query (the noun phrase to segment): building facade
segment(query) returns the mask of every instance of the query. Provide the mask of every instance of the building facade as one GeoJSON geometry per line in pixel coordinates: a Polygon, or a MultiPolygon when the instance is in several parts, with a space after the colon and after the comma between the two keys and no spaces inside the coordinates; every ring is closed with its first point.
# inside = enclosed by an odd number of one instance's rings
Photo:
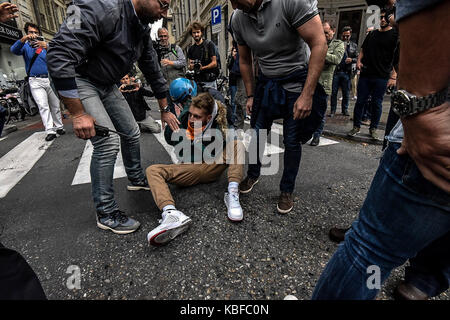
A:
{"type": "MultiPolygon", "coordinates": [[[[40,26],[42,34],[46,41],[50,41],[59,28],[66,15],[67,0],[11,0],[7,1],[16,4],[19,9],[19,17],[11,21],[4,23],[0,23],[0,75],[3,79],[5,74],[11,80],[21,80],[26,76],[26,72],[23,57],[14,55],[10,52],[10,48],[13,43],[24,36],[24,27],[27,22],[33,22],[40,26]]],[[[0,0],[0,2],[7,2],[3,0],[0,0]]]]}
{"type": "Polygon", "coordinates": [[[361,46],[366,34],[367,26],[366,24],[367,16],[366,12],[367,8],[366,0],[318,0],[318,7],[322,20],[327,20],[334,24],[337,29],[337,36],[340,37],[341,31],[344,26],[352,26],[352,41],[356,42],[360,46],[361,46]]]}

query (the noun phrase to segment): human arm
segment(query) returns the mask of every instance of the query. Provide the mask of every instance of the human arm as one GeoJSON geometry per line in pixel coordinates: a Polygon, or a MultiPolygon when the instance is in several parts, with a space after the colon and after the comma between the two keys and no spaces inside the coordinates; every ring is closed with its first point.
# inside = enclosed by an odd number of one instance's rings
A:
{"type": "Polygon", "coordinates": [[[363,48],[362,47],[358,56],[356,64],[356,68],[359,70],[361,70],[363,66],[362,62],[361,62],[364,56],[363,52],[363,48]]]}
{"type": "Polygon", "coordinates": [[[247,114],[251,114],[252,111],[254,90],[253,86],[254,80],[252,54],[250,49],[247,45],[238,45],[239,57],[239,64],[241,76],[246,90],[247,98],[246,108],[247,114]]]}
{"type": "Polygon", "coordinates": [[[325,61],[330,64],[337,65],[341,62],[345,52],[345,46],[344,42],[341,41],[333,50],[328,49],[326,54],[325,61]]]}
{"type": "MultiPolygon", "coordinates": [[[[442,50],[441,43],[450,43],[450,34],[439,32],[447,20],[447,14],[450,9],[450,2],[444,1],[430,9],[416,14],[399,21],[400,41],[400,51],[398,87],[418,96],[425,96],[439,91],[447,86],[450,76],[450,63],[447,50],[442,50]]],[[[402,145],[398,151],[400,155],[409,154],[425,178],[448,193],[450,192],[450,104],[447,100],[444,104],[412,116],[401,118],[404,130],[404,137],[402,145]]]]}
{"type": "Polygon", "coordinates": [[[305,41],[311,49],[311,54],[308,69],[308,75],[300,97],[297,100],[294,105],[294,119],[302,119],[307,117],[311,113],[312,105],[312,100],[317,83],[323,68],[325,59],[327,52],[327,43],[323,32],[321,19],[320,19],[319,15],[315,15],[315,16],[299,27],[297,29],[298,33],[305,41]]]}

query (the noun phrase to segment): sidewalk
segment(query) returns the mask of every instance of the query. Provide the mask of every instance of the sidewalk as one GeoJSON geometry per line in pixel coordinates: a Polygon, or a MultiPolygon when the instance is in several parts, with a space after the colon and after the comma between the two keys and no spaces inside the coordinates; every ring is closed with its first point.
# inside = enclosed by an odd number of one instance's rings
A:
{"type": "Polygon", "coordinates": [[[361,125],[361,131],[353,137],[346,136],[347,134],[353,127],[353,112],[356,100],[350,100],[349,109],[350,116],[345,116],[341,114],[341,103],[343,102],[338,100],[336,115],[332,118],[328,117],[330,110],[329,103],[326,115],[326,122],[323,133],[324,136],[344,138],[350,140],[372,144],[376,144],[383,145],[384,132],[390,108],[390,95],[385,95],[383,103],[382,113],[378,129],[379,140],[373,140],[369,135],[369,127],[365,125],[361,125]]]}

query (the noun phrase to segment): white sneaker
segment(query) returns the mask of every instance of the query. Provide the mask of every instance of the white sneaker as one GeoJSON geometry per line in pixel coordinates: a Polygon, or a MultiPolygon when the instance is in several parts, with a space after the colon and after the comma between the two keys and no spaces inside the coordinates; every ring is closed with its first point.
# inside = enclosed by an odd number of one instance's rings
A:
{"type": "Polygon", "coordinates": [[[224,201],[226,205],[227,209],[227,213],[229,220],[236,222],[242,221],[243,219],[243,211],[239,201],[239,194],[238,192],[234,193],[235,192],[231,193],[226,192],[224,197],[224,201]]]}
{"type": "Polygon", "coordinates": [[[160,221],[159,219],[160,225],[148,233],[147,239],[150,244],[157,246],[162,245],[168,242],[174,238],[188,229],[192,221],[188,216],[184,215],[181,211],[175,210],[167,210],[162,213],[162,218],[160,221]]]}

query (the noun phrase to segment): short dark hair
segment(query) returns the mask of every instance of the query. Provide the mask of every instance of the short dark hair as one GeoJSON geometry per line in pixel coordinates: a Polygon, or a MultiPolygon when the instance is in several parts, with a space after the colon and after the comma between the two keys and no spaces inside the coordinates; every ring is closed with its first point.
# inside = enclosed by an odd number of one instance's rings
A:
{"type": "Polygon", "coordinates": [[[344,26],[342,30],[342,33],[345,32],[349,31],[352,32],[352,28],[349,26],[344,26]]]}
{"type": "Polygon", "coordinates": [[[335,30],[336,29],[334,24],[331,22],[327,20],[326,20],[321,24],[323,25],[328,24],[332,30],[335,30]]]}
{"type": "Polygon", "coordinates": [[[206,93],[202,93],[192,99],[192,106],[203,110],[208,114],[206,115],[210,115],[213,113],[215,102],[214,98],[207,91],[206,93]]]}
{"type": "Polygon", "coordinates": [[[198,21],[195,21],[190,25],[188,30],[190,35],[192,36],[193,29],[194,30],[201,30],[202,34],[204,33],[204,27],[202,23],[198,21]]]}
{"type": "Polygon", "coordinates": [[[27,22],[24,27],[24,30],[27,35],[28,31],[29,27],[30,27],[34,28],[38,30],[39,34],[41,34],[41,30],[39,26],[36,24],[31,22],[27,22]]]}

